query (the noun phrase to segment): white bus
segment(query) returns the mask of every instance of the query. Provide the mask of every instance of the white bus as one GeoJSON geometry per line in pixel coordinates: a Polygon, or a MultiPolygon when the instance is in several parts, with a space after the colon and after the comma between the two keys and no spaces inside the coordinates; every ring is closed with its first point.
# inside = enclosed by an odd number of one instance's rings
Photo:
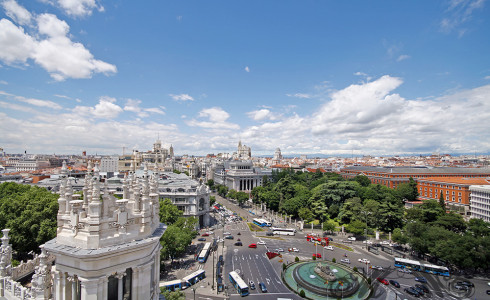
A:
{"type": "Polygon", "coordinates": [[[253,219],[253,223],[261,227],[268,227],[272,226],[272,223],[266,220],[262,219],[253,219]]]}
{"type": "Polygon", "coordinates": [[[272,230],[274,235],[289,235],[294,236],[296,232],[296,229],[292,228],[283,228],[273,227],[272,230]]]}
{"type": "Polygon", "coordinates": [[[229,273],[229,279],[230,281],[237,290],[238,292],[241,296],[245,296],[249,294],[249,288],[248,286],[238,274],[234,271],[233,271],[229,273]]]}
{"type": "Polygon", "coordinates": [[[201,251],[198,258],[198,262],[203,263],[205,263],[208,257],[210,250],[211,243],[207,242],[209,243],[206,243],[201,251]]]}

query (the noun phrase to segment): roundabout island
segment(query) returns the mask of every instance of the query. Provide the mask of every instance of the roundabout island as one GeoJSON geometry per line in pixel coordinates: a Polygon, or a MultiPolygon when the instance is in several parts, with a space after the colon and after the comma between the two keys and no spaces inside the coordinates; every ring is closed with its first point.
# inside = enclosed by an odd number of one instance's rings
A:
{"type": "Polygon", "coordinates": [[[363,276],[342,265],[330,262],[324,261],[319,262],[315,261],[303,261],[289,264],[282,274],[283,280],[289,288],[299,295],[302,289],[306,298],[322,300],[325,299],[336,299],[338,298],[355,300],[360,299],[366,299],[370,296],[371,289],[368,283],[363,276]]]}

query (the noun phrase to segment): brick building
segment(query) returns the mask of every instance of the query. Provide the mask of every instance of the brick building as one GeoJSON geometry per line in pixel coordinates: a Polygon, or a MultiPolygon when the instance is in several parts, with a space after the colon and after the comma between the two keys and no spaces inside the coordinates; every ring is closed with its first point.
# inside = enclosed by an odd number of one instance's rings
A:
{"type": "Polygon", "coordinates": [[[371,181],[371,183],[384,185],[391,188],[396,188],[399,184],[408,182],[410,177],[416,180],[418,179],[431,177],[446,178],[452,178],[456,177],[463,178],[483,178],[490,177],[490,168],[452,168],[448,167],[434,168],[429,168],[421,167],[417,168],[409,167],[377,167],[355,166],[340,169],[340,174],[343,178],[348,179],[353,178],[358,175],[366,175],[371,181]]]}

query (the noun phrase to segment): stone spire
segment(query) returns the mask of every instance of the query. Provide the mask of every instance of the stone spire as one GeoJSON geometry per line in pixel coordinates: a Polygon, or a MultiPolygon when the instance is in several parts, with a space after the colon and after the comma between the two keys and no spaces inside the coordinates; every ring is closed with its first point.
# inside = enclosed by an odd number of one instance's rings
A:
{"type": "Polygon", "coordinates": [[[12,247],[9,243],[10,237],[8,236],[10,229],[2,229],[3,237],[1,238],[2,244],[0,248],[0,277],[10,276],[11,274],[11,269],[12,251],[12,247]]]}
{"type": "Polygon", "coordinates": [[[35,267],[35,272],[33,276],[31,281],[32,285],[31,292],[32,290],[32,298],[42,300],[47,299],[51,299],[51,288],[52,284],[51,275],[51,265],[48,261],[48,256],[45,249],[44,250],[44,245],[40,245],[41,253],[39,256],[40,261],[39,266],[35,267]]]}

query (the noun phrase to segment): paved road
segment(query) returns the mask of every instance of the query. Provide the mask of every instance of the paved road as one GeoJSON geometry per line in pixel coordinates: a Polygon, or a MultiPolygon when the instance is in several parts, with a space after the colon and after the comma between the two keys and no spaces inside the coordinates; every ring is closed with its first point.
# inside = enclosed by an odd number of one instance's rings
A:
{"type": "MultiPolygon", "coordinates": [[[[265,232],[250,232],[243,221],[238,224],[226,224],[225,231],[231,232],[235,240],[225,242],[227,249],[225,264],[226,275],[232,270],[238,271],[245,281],[253,280],[256,285],[260,282],[264,282],[268,288],[269,294],[262,294],[257,290],[251,291],[251,297],[257,297],[261,299],[275,299],[280,298],[301,299],[289,291],[279,278],[282,266],[278,259],[269,260],[265,255],[266,249],[273,250],[280,248],[284,248],[283,258],[284,262],[292,262],[297,255],[300,259],[311,259],[313,253],[321,253],[323,259],[331,261],[334,257],[339,263],[346,253],[352,264],[346,265],[352,268],[355,266],[373,280],[374,293],[372,299],[417,299],[405,293],[403,289],[418,283],[413,279],[417,276],[424,276],[428,281],[427,285],[431,291],[424,299],[450,300],[463,299],[490,299],[486,294],[487,286],[487,280],[481,279],[471,279],[476,287],[467,292],[461,293],[453,288],[455,281],[468,279],[452,276],[448,278],[422,273],[407,274],[398,271],[393,265],[393,257],[383,251],[376,255],[367,251],[362,242],[357,241],[351,244],[345,244],[351,247],[354,251],[347,251],[336,247],[332,250],[327,250],[320,246],[316,246],[312,243],[306,242],[305,236],[310,230],[299,232],[294,236],[283,236],[279,239],[266,237],[265,232]],[[377,277],[397,280],[402,287],[398,289],[391,285],[387,286],[381,284],[376,281],[377,277]],[[251,243],[256,243],[260,241],[265,241],[266,245],[258,245],[257,250],[246,247],[251,243]],[[237,238],[241,239],[245,246],[237,247],[233,245],[237,238]],[[371,261],[368,265],[358,262],[358,258],[366,258],[371,261]],[[383,266],[383,271],[371,269],[373,265],[383,266]],[[288,248],[298,248],[300,252],[288,252],[288,248]],[[239,231],[241,235],[237,235],[239,231]]],[[[228,208],[245,218],[250,220],[255,217],[249,213],[249,209],[243,209],[220,197],[217,197],[218,202],[225,204],[228,208]]],[[[345,240],[348,236],[331,236],[336,243],[345,240]]],[[[241,298],[233,293],[234,289],[230,286],[231,299],[241,298]]],[[[229,281],[226,277],[225,281],[229,286],[229,281]]]]}

